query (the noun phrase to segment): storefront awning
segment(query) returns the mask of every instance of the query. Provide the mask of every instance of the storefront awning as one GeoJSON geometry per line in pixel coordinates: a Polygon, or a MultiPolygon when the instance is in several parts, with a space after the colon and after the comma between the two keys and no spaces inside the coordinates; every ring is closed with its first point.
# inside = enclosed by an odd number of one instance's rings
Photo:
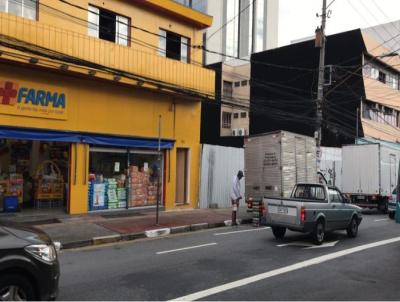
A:
{"type": "MultiPolygon", "coordinates": [[[[112,136],[93,134],[71,132],[55,131],[45,131],[41,130],[25,129],[4,127],[0,127],[0,138],[7,139],[32,140],[56,142],[85,143],[95,145],[121,147],[147,149],[157,149],[159,145],[159,141],[156,139],[150,139],[136,138],[117,136],[112,136]]],[[[160,149],[172,149],[175,141],[162,139],[160,142],[160,149]]]]}

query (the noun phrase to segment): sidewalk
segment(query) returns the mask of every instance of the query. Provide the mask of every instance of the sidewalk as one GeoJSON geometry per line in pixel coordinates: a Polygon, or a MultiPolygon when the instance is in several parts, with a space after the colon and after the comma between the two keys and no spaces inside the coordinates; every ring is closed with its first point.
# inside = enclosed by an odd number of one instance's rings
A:
{"type": "MultiPolygon", "coordinates": [[[[42,222],[31,222],[37,227],[43,230],[55,241],[60,241],[64,249],[121,241],[122,240],[133,240],[138,238],[153,237],[175,233],[193,231],[230,225],[231,208],[225,209],[201,209],[169,211],[161,211],[159,218],[159,225],[155,225],[156,221],[155,211],[146,211],[142,212],[132,211],[105,212],[101,213],[92,213],[84,215],[70,215],[64,214],[55,218],[46,220],[54,223],[40,224],[42,222]]],[[[252,218],[251,213],[247,213],[245,207],[241,207],[238,214],[238,219],[242,223],[252,223],[252,218]]]]}

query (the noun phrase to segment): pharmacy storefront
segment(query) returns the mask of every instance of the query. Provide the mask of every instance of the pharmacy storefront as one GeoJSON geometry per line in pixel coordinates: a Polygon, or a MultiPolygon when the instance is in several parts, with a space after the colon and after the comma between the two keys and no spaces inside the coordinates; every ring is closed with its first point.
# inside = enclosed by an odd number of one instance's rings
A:
{"type": "Polygon", "coordinates": [[[191,101],[174,104],[175,99],[167,95],[106,82],[99,83],[94,80],[78,79],[68,76],[33,70],[28,73],[23,67],[4,65],[0,65],[0,210],[38,210],[57,209],[73,214],[120,209],[154,207],[158,200],[166,209],[177,208],[192,208],[197,206],[200,147],[199,143],[200,123],[200,103],[191,101]]]}

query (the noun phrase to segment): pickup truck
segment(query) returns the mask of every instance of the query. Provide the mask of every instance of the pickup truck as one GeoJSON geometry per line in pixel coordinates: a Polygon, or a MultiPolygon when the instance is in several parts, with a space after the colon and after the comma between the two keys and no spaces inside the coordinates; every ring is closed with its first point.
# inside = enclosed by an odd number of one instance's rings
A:
{"type": "Polygon", "coordinates": [[[300,232],[311,234],[315,244],[320,245],[324,240],[326,232],[337,230],[347,230],[348,237],[356,237],[358,232],[358,227],[361,222],[362,218],[361,208],[350,203],[336,187],[318,184],[297,184],[292,191],[291,198],[288,199],[263,197],[264,208],[261,223],[270,226],[276,239],[283,239],[287,229],[300,232]]]}

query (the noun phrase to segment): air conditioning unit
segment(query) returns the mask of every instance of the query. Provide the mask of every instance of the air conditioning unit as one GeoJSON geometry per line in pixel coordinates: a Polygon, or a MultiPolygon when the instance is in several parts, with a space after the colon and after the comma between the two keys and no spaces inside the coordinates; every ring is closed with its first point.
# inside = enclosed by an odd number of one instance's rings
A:
{"type": "Polygon", "coordinates": [[[236,130],[238,130],[238,132],[237,136],[245,136],[245,129],[244,128],[240,128],[236,130]]]}
{"type": "Polygon", "coordinates": [[[238,136],[238,129],[232,129],[232,136],[238,136]]]}

